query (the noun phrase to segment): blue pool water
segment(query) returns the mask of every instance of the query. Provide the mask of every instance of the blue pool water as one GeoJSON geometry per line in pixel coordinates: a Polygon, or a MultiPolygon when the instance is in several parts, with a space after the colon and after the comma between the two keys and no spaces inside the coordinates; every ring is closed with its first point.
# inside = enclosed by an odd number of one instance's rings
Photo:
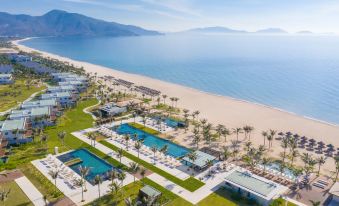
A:
{"type": "Polygon", "coordinates": [[[279,108],[301,115],[339,124],[339,36],[303,35],[235,35],[171,35],[111,38],[83,38],[75,37],[35,38],[22,43],[27,46],[75,59],[118,69],[126,72],[139,74],[162,80],[179,84],[207,92],[232,97],[279,108]]]}
{"type": "Polygon", "coordinates": [[[58,156],[58,159],[63,162],[66,162],[76,158],[80,158],[83,162],[70,166],[70,168],[80,175],[79,169],[79,165],[89,167],[90,169],[88,176],[86,176],[86,180],[92,183],[93,183],[94,178],[96,175],[100,175],[105,181],[107,178],[107,172],[113,169],[113,166],[101,159],[96,156],[88,151],[84,149],[80,149],[58,156]]]}
{"type": "Polygon", "coordinates": [[[167,154],[172,156],[176,158],[181,157],[185,155],[190,152],[190,150],[182,146],[176,144],[172,142],[155,136],[138,129],[131,126],[127,124],[123,124],[117,128],[116,131],[120,134],[130,134],[132,139],[134,134],[137,134],[137,138],[139,139],[143,139],[144,141],[144,145],[148,146],[149,147],[155,147],[158,149],[160,149],[166,145],[168,145],[168,150],[167,154]]]}
{"type": "MultiPolygon", "coordinates": [[[[266,169],[272,169],[276,171],[280,172],[280,164],[278,163],[272,163],[268,165],[267,164],[266,169]]],[[[296,177],[291,169],[285,167],[283,170],[283,172],[284,174],[292,177],[292,178],[296,178],[296,177]]]]}
{"type": "MultiPolygon", "coordinates": [[[[175,128],[179,126],[181,125],[179,124],[184,124],[180,122],[170,118],[166,118],[165,117],[164,122],[167,126],[175,128]]],[[[160,117],[154,117],[154,119],[158,119],[160,117]]]]}

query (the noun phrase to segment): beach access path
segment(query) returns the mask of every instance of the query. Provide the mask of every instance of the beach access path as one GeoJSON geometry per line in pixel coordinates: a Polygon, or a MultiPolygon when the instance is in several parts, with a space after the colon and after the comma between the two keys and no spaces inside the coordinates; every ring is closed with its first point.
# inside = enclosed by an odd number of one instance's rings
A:
{"type": "Polygon", "coordinates": [[[37,189],[29,180],[27,177],[23,176],[16,179],[15,180],[15,181],[21,189],[35,206],[44,206],[46,205],[43,195],[37,189]]]}

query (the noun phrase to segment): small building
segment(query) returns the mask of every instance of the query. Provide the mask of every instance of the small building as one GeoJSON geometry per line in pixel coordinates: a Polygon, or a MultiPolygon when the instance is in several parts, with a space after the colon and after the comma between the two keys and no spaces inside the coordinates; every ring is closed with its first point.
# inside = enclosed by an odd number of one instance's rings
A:
{"type": "Polygon", "coordinates": [[[4,64],[0,64],[0,74],[11,74],[13,71],[13,67],[12,65],[4,64]]]}
{"type": "Polygon", "coordinates": [[[56,71],[55,70],[55,69],[45,66],[37,62],[31,61],[24,61],[19,63],[23,66],[31,69],[35,72],[39,74],[49,74],[56,71]]]}
{"type": "Polygon", "coordinates": [[[76,97],[72,94],[69,92],[57,92],[55,93],[42,94],[41,96],[41,100],[56,99],[57,102],[63,107],[65,107],[74,106],[76,102],[76,97]]]}
{"type": "Polygon", "coordinates": [[[53,112],[54,111],[58,111],[59,109],[59,105],[55,98],[54,100],[52,97],[52,99],[48,99],[33,101],[27,101],[22,103],[21,108],[22,109],[29,109],[34,108],[45,107],[47,106],[51,108],[53,112]]]}
{"type": "Polygon", "coordinates": [[[79,92],[83,92],[86,91],[88,85],[87,82],[77,81],[70,81],[66,82],[58,82],[58,85],[61,86],[72,86],[76,88],[79,92]]]}
{"type": "Polygon", "coordinates": [[[10,143],[8,144],[13,144],[23,142],[31,141],[32,134],[30,122],[25,118],[21,118],[23,119],[11,120],[7,120],[0,122],[0,135],[1,139],[5,139],[10,143]]]}
{"type": "Polygon", "coordinates": [[[253,174],[249,171],[245,170],[235,169],[227,174],[225,178],[225,186],[230,189],[242,196],[246,198],[254,200],[260,205],[266,206],[270,204],[271,201],[279,197],[287,192],[288,188],[284,186],[262,177],[253,174]]]}
{"type": "Polygon", "coordinates": [[[210,161],[215,161],[216,159],[217,158],[213,156],[208,154],[201,151],[195,151],[196,155],[196,160],[192,161],[193,160],[189,159],[187,155],[183,158],[185,165],[190,166],[196,170],[203,170],[207,168],[208,166],[207,162],[210,161]]]}
{"type": "Polygon", "coordinates": [[[12,74],[0,74],[0,85],[10,84],[14,83],[13,82],[12,74]]]}
{"type": "Polygon", "coordinates": [[[13,110],[9,116],[9,119],[13,120],[17,120],[25,118],[29,120],[30,121],[33,128],[38,128],[36,127],[42,128],[46,126],[50,126],[54,124],[56,119],[56,116],[54,112],[52,112],[50,107],[46,106],[44,107],[40,107],[23,110],[13,110]]]}
{"type": "Polygon", "coordinates": [[[110,117],[118,115],[122,113],[127,112],[127,108],[126,107],[122,107],[116,106],[117,105],[113,103],[109,103],[99,108],[99,112],[101,112],[102,116],[105,117],[110,117]]]}
{"type": "Polygon", "coordinates": [[[331,202],[327,205],[331,206],[333,205],[334,206],[339,205],[339,182],[336,182],[331,188],[329,191],[329,193],[331,196],[331,202]]]}
{"type": "Polygon", "coordinates": [[[154,202],[155,201],[159,198],[161,197],[161,192],[158,190],[148,185],[145,186],[139,190],[139,198],[154,198],[154,202]]]}
{"type": "Polygon", "coordinates": [[[8,58],[12,61],[17,62],[23,62],[32,61],[32,57],[31,56],[16,54],[18,53],[10,53],[12,54],[8,54],[8,58]]]}
{"type": "Polygon", "coordinates": [[[67,85],[63,86],[49,86],[47,89],[46,93],[50,93],[63,92],[72,92],[70,93],[74,94],[78,95],[79,93],[78,91],[74,86],[70,85],[67,85]]]}

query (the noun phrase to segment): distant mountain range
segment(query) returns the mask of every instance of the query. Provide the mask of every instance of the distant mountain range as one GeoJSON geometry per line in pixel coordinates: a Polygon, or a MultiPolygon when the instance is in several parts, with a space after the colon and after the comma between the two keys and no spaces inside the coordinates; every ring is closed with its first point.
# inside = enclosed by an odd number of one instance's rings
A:
{"type": "Polygon", "coordinates": [[[147,30],[137,26],[120,24],[115,22],[109,22],[89,17],[75,13],[70,13],[60,10],[53,10],[41,16],[19,15],[15,15],[4,12],[0,12],[0,36],[17,36],[21,37],[44,36],[129,36],[152,35],[158,35],[162,34],[156,31],[147,30]]]}
{"type": "MultiPolygon", "coordinates": [[[[225,27],[215,26],[216,27],[211,27],[195,28],[180,32],[179,33],[198,33],[202,34],[213,33],[232,33],[251,34],[287,34],[288,32],[282,29],[278,28],[271,28],[263,29],[253,32],[251,32],[243,30],[237,30],[225,27]]],[[[308,31],[299,31],[301,32],[297,32],[297,34],[312,34],[312,32],[308,31]]]]}

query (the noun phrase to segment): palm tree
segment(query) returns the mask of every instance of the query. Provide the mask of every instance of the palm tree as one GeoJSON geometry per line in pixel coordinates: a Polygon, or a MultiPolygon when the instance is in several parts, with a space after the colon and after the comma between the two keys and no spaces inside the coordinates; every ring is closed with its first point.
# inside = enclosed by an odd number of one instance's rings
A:
{"type": "Polygon", "coordinates": [[[326,163],[326,158],[325,158],[322,156],[321,156],[316,159],[318,166],[318,170],[317,174],[319,177],[321,166],[326,163]]]}
{"type": "Polygon", "coordinates": [[[44,142],[45,144],[45,148],[47,145],[47,141],[49,137],[48,135],[43,133],[40,138],[41,138],[41,142],[44,142]]]}
{"type": "Polygon", "coordinates": [[[94,184],[97,185],[98,185],[98,191],[99,201],[100,199],[100,185],[102,182],[103,181],[100,175],[96,175],[94,179],[94,184]]]}
{"type": "Polygon", "coordinates": [[[162,96],[164,105],[166,104],[166,101],[167,95],[163,94],[162,96]]]}
{"type": "MultiPolygon", "coordinates": [[[[208,160],[205,162],[207,167],[210,168],[212,165],[213,167],[213,160],[208,160]]],[[[209,170],[209,172],[210,172],[210,171],[209,170]]]]}
{"type": "Polygon", "coordinates": [[[242,128],[245,134],[245,139],[249,138],[250,141],[250,134],[254,129],[252,126],[246,125],[242,128]]]}
{"type": "Polygon", "coordinates": [[[261,133],[264,138],[264,145],[265,147],[266,139],[268,135],[267,131],[262,131],[262,133],[261,133]]]}
{"type": "Polygon", "coordinates": [[[140,168],[138,164],[134,162],[130,162],[129,165],[129,170],[131,174],[132,172],[134,179],[134,183],[135,181],[135,177],[136,173],[140,170],[140,168]]]}
{"type": "Polygon", "coordinates": [[[270,143],[270,147],[272,147],[272,142],[274,139],[275,134],[276,136],[277,131],[275,130],[270,129],[270,135],[269,136],[273,139],[269,141],[270,143]]]}
{"type": "Polygon", "coordinates": [[[147,169],[143,167],[140,169],[140,174],[142,178],[141,180],[143,185],[143,179],[145,176],[147,172],[147,169]]]}
{"type": "Polygon", "coordinates": [[[119,160],[121,164],[121,160],[123,156],[123,149],[121,148],[119,148],[117,152],[117,156],[119,159],[119,160]]]}
{"type": "Polygon", "coordinates": [[[195,128],[194,127],[193,134],[193,143],[196,144],[196,149],[200,148],[199,147],[199,142],[201,141],[201,137],[199,133],[199,130],[195,128]]]}
{"type": "Polygon", "coordinates": [[[225,128],[225,126],[224,125],[218,124],[216,128],[217,133],[218,137],[219,141],[220,139],[220,138],[225,128]]]}
{"type": "Polygon", "coordinates": [[[273,138],[273,137],[270,133],[267,137],[268,143],[269,143],[269,147],[270,149],[272,144],[273,138]]]}
{"type": "Polygon", "coordinates": [[[224,135],[224,142],[228,141],[227,140],[227,136],[231,134],[230,130],[227,128],[225,126],[222,132],[223,137],[224,135]]]}
{"type": "Polygon", "coordinates": [[[157,150],[158,149],[154,146],[150,148],[152,149],[151,150],[154,154],[154,164],[156,164],[156,162],[155,159],[156,161],[155,157],[157,150]]]}
{"type": "Polygon", "coordinates": [[[293,168],[293,165],[295,158],[299,156],[299,151],[297,150],[292,150],[290,153],[290,158],[291,162],[290,163],[293,168]]]}
{"type": "MultiPolygon", "coordinates": [[[[116,197],[116,196],[119,192],[121,190],[121,186],[115,182],[112,182],[109,186],[110,191],[113,197],[112,200],[113,198],[114,203],[115,203],[117,198],[116,197]]],[[[113,204],[111,205],[115,205],[117,204],[113,204]]]]}
{"type": "Polygon", "coordinates": [[[5,206],[5,202],[8,198],[9,195],[11,191],[11,189],[6,190],[6,189],[3,188],[0,192],[0,197],[1,203],[2,201],[4,206],[5,206]]]}
{"type": "Polygon", "coordinates": [[[85,193],[87,191],[85,179],[88,174],[89,174],[90,168],[85,166],[80,165],[79,167],[79,171],[81,175],[82,180],[84,181],[84,185],[85,189],[84,188],[85,193]]]}
{"type": "MultiPolygon", "coordinates": [[[[188,154],[188,157],[191,161],[193,163],[192,166],[194,165],[196,158],[197,160],[197,156],[196,152],[192,152],[188,154]]],[[[193,176],[193,171],[192,174],[193,176]]]]}
{"type": "Polygon", "coordinates": [[[126,149],[128,152],[128,144],[130,139],[130,135],[129,134],[125,134],[124,137],[126,149]]]}
{"type": "Polygon", "coordinates": [[[239,142],[239,141],[238,137],[241,132],[242,134],[242,130],[244,129],[240,128],[235,128],[232,130],[234,131],[232,132],[236,134],[236,138],[238,142],[239,142]]]}
{"type": "Polygon", "coordinates": [[[140,141],[136,141],[134,147],[136,149],[138,153],[138,157],[139,159],[140,148],[141,150],[142,144],[140,141]]]}
{"type": "Polygon", "coordinates": [[[59,171],[57,170],[50,170],[48,173],[54,181],[54,185],[56,186],[56,182],[58,177],[59,177],[59,171]]]}
{"type": "Polygon", "coordinates": [[[58,137],[61,141],[63,146],[64,146],[64,139],[66,135],[66,132],[64,131],[60,131],[60,133],[59,131],[57,135],[58,137]]]}
{"type": "Polygon", "coordinates": [[[339,156],[336,156],[334,157],[335,163],[336,176],[334,180],[337,181],[339,174],[339,156]]]}
{"type": "Polygon", "coordinates": [[[139,202],[132,202],[134,201],[130,198],[132,197],[129,197],[124,199],[125,203],[125,206],[136,206],[140,205],[139,202]]]}
{"type": "Polygon", "coordinates": [[[283,163],[285,163],[286,153],[286,149],[288,148],[289,140],[286,138],[285,138],[282,140],[281,147],[284,149],[282,157],[283,158],[282,162],[283,160],[283,163]]]}
{"type": "Polygon", "coordinates": [[[163,146],[160,150],[160,152],[164,154],[166,157],[166,155],[168,151],[168,145],[167,144],[163,146]]]}
{"type": "Polygon", "coordinates": [[[81,187],[82,191],[82,197],[81,202],[82,202],[86,201],[84,199],[84,187],[85,181],[83,179],[79,179],[75,178],[73,181],[75,186],[81,187]]]}
{"type": "Polygon", "coordinates": [[[308,200],[311,202],[312,206],[320,206],[321,204],[321,202],[319,201],[308,200]]]}
{"type": "Polygon", "coordinates": [[[108,176],[111,181],[111,184],[113,184],[115,178],[116,179],[118,176],[118,172],[116,170],[112,169],[112,170],[108,172],[108,176]]]}
{"type": "Polygon", "coordinates": [[[231,151],[230,153],[229,148],[224,146],[223,149],[222,153],[223,159],[223,160],[227,162],[227,161],[231,155],[231,151]]]}
{"type": "Polygon", "coordinates": [[[123,188],[123,182],[126,177],[126,173],[122,171],[118,174],[118,179],[122,182],[120,183],[123,188]]]}

